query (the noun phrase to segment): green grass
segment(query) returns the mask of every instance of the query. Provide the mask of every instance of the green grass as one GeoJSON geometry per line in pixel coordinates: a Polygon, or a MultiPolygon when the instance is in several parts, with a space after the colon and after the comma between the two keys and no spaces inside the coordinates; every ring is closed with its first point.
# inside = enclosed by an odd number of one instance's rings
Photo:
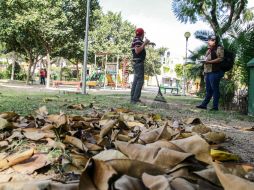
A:
{"type": "MultiPolygon", "coordinates": [[[[144,106],[133,105],[129,103],[129,94],[90,95],[85,95],[70,93],[67,94],[62,92],[52,92],[38,91],[32,92],[28,90],[22,91],[19,89],[0,87],[0,112],[14,111],[21,115],[29,115],[39,108],[45,105],[48,109],[49,113],[58,113],[62,111],[68,114],[75,114],[82,115],[92,110],[88,108],[80,111],[76,110],[67,109],[67,105],[78,104],[83,104],[87,107],[91,102],[96,107],[101,109],[118,108],[122,107],[141,112],[149,112],[158,113],[164,116],[168,116],[173,118],[199,117],[202,119],[207,121],[212,120],[221,120],[226,123],[234,120],[254,122],[254,118],[231,111],[225,111],[213,112],[194,109],[196,105],[201,102],[201,99],[192,97],[172,96],[165,96],[169,104],[168,107],[160,103],[159,104],[144,106]]],[[[152,100],[156,97],[154,95],[143,94],[142,99],[152,100]]]]}

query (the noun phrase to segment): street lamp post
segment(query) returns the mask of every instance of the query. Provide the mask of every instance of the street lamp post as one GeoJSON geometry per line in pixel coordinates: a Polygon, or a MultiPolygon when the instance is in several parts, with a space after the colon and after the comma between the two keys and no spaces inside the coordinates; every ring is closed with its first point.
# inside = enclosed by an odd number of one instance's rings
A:
{"type": "Polygon", "coordinates": [[[87,65],[88,49],[88,38],[89,26],[89,22],[90,6],[90,0],[87,0],[87,4],[86,19],[86,29],[85,33],[84,48],[84,61],[83,66],[82,83],[82,94],[87,94],[86,91],[86,83],[87,69],[87,65]]]}
{"type": "Polygon", "coordinates": [[[185,63],[183,65],[183,96],[187,95],[186,94],[186,81],[185,70],[185,66],[187,63],[187,56],[188,44],[188,40],[191,35],[191,33],[189,32],[185,32],[184,36],[186,39],[186,44],[185,59],[185,63]]]}

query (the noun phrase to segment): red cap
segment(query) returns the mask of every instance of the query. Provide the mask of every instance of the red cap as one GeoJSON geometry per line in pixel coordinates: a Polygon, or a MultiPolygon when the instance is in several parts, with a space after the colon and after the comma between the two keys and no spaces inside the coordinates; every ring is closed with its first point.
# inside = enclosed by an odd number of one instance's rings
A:
{"type": "Polygon", "coordinates": [[[136,36],[142,36],[144,34],[144,30],[141,28],[137,28],[135,32],[136,34],[136,36]]]}

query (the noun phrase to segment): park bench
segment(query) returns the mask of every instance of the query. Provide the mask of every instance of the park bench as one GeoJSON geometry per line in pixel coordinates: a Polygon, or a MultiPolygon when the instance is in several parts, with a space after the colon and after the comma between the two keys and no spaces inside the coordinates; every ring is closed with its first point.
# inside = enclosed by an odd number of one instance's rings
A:
{"type": "Polygon", "coordinates": [[[160,85],[160,89],[165,92],[164,93],[165,95],[167,90],[171,90],[171,93],[172,95],[175,90],[176,94],[178,94],[180,89],[179,88],[178,86],[172,86],[160,85]]]}
{"type": "Polygon", "coordinates": [[[29,82],[28,80],[29,84],[33,85],[35,81],[36,83],[36,80],[35,79],[30,77],[29,82]]]}
{"type": "Polygon", "coordinates": [[[79,89],[80,91],[81,83],[80,81],[53,81],[53,87],[56,88],[60,86],[58,85],[76,85],[78,91],[79,89]]]}

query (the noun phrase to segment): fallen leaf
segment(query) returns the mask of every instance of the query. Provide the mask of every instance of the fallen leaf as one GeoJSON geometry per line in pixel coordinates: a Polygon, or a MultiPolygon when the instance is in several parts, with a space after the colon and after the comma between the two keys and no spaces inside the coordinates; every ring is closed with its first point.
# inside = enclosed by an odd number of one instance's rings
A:
{"type": "Polygon", "coordinates": [[[77,148],[83,151],[87,152],[88,150],[88,149],[80,139],[70,136],[66,135],[64,141],[65,143],[69,143],[76,147],[77,148]]]}
{"type": "Polygon", "coordinates": [[[129,129],[136,127],[144,128],[144,124],[137,121],[126,121],[128,122],[124,122],[129,129]]]}
{"type": "Polygon", "coordinates": [[[50,148],[57,148],[63,150],[65,150],[66,146],[61,142],[59,141],[55,141],[50,138],[46,138],[47,142],[48,142],[46,146],[50,148]]]}
{"type": "Polygon", "coordinates": [[[115,181],[114,186],[115,189],[128,190],[139,190],[146,189],[146,188],[140,179],[139,179],[125,175],[121,176],[118,180],[115,181]]]}
{"type": "Polygon", "coordinates": [[[0,141],[0,148],[2,148],[8,146],[9,142],[8,144],[8,141],[0,141]]]}
{"type": "Polygon", "coordinates": [[[211,149],[210,153],[213,160],[222,161],[238,161],[239,159],[240,158],[236,155],[232,154],[231,153],[219,150],[217,150],[211,149]]]}
{"type": "Polygon", "coordinates": [[[253,190],[254,188],[254,183],[248,181],[244,179],[237,176],[235,176],[229,173],[224,173],[222,169],[223,167],[224,166],[217,164],[219,163],[213,163],[214,168],[221,183],[225,190],[253,190]]]}
{"type": "Polygon", "coordinates": [[[62,115],[50,115],[47,117],[47,121],[48,120],[54,124],[56,124],[56,128],[58,128],[67,124],[68,123],[68,119],[66,115],[64,114],[60,114],[62,115]]]}
{"type": "Polygon", "coordinates": [[[226,137],[225,133],[219,132],[210,132],[208,133],[207,133],[203,135],[206,140],[210,143],[220,144],[221,143],[225,141],[226,137]]]}
{"type": "Polygon", "coordinates": [[[200,134],[204,134],[212,131],[211,128],[208,127],[203,124],[197,124],[199,125],[195,125],[192,129],[192,133],[193,132],[200,134]]]}
{"type": "Polygon", "coordinates": [[[141,177],[143,173],[147,173],[151,175],[160,175],[164,174],[168,172],[168,170],[159,166],[136,160],[124,159],[113,159],[115,160],[111,160],[105,161],[105,162],[113,167],[116,172],[120,175],[127,175],[136,178],[141,178],[141,177]]]}
{"type": "Polygon", "coordinates": [[[52,131],[48,131],[35,128],[25,128],[27,129],[22,129],[24,136],[28,139],[32,140],[37,141],[44,138],[55,138],[55,133],[52,131]]]}
{"type": "Polygon", "coordinates": [[[210,147],[208,143],[198,135],[195,135],[187,138],[172,141],[170,142],[174,144],[184,151],[190,153],[194,154],[197,160],[199,160],[208,164],[212,163],[212,159],[210,155],[210,147]]]}
{"type": "Polygon", "coordinates": [[[18,139],[19,140],[24,138],[24,135],[22,135],[21,130],[14,130],[11,136],[6,139],[7,140],[10,142],[14,139],[18,139]]]}
{"type": "Polygon", "coordinates": [[[103,125],[102,125],[100,133],[100,137],[102,138],[110,132],[114,126],[118,121],[116,120],[109,120],[103,125]]]}
{"type": "Polygon", "coordinates": [[[37,110],[35,112],[42,117],[46,117],[48,115],[48,111],[46,107],[47,106],[43,106],[41,107],[37,110]]]}
{"type": "Polygon", "coordinates": [[[127,155],[130,159],[137,160],[157,165],[164,168],[171,168],[183,161],[189,157],[193,155],[192,154],[180,152],[166,148],[159,148],[147,147],[143,145],[137,144],[129,144],[125,142],[116,142],[114,143],[116,147],[116,148],[124,154],[127,155]]]}
{"type": "Polygon", "coordinates": [[[19,153],[13,154],[9,156],[4,159],[0,160],[0,170],[6,169],[12,166],[22,162],[32,157],[34,153],[34,149],[32,149],[34,148],[30,149],[21,153],[19,153]]]}
{"type": "Polygon", "coordinates": [[[95,159],[105,161],[115,159],[128,159],[128,157],[127,157],[119,151],[115,150],[105,150],[103,151],[98,154],[94,156],[93,155],[93,159],[95,159]]]}
{"type": "Polygon", "coordinates": [[[170,183],[169,185],[169,180],[163,175],[153,176],[146,173],[145,172],[142,176],[142,180],[145,186],[150,190],[171,190],[170,183]]]}
{"type": "Polygon", "coordinates": [[[13,112],[4,112],[0,113],[0,118],[5,119],[10,122],[13,121],[14,121],[19,117],[17,113],[13,112]]]}
{"type": "Polygon", "coordinates": [[[9,122],[7,120],[0,117],[0,130],[2,130],[8,127],[9,126],[9,122]]]}
{"type": "Polygon", "coordinates": [[[32,157],[18,164],[13,166],[12,168],[16,171],[17,171],[23,174],[31,174],[38,169],[39,169],[50,164],[49,159],[48,161],[48,156],[45,154],[34,154],[32,157]]]}
{"type": "Polygon", "coordinates": [[[254,126],[246,128],[243,128],[240,130],[244,131],[254,131],[254,126]]]}
{"type": "Polygon", "coordinates": [[[86,174],[82,174],[82,176],[87,176],[84,178],[81,177],[80,181],[88,181],[86,182],[81,182],[80,185],[80,189],[86,189],[86,187],[82,185],[84,184],[89,184],[92,186],[93,183],[98,189],[99,190],[105,190],[109,189],[109,181],[113,176],[117,174],[117,173],[113,168],[112,166],[108,164],[103,161],[96,160],[90,159],[84,172],[86,174]],[[90,180],[89,178],[90,176],[90,180]]]}
{"type": "Polygon", "coordinates": [[[81,110],[82,110],[86,107],[82,104],[75,104],[74,105],[70,105],[66,108],[70,109],[81,110]]]}
{"type": "Polygon", "coordinates": [[[185,123],[189,125],[190,124],[197,125],[198,124],[202,124],[201,120],[198,118],[189,118],[185,120],[185,123]]]}
{"type": "Polygon", "coordinates": [[[141,144],[142,143],[146,144],[154,142],[158,140],[165,139],[165,140],[169,140],[171,139],[171,135],[168,131],[166,125],[164,126],[156,129],[150,130],[142,131],[139,138],[141,144]]]}

